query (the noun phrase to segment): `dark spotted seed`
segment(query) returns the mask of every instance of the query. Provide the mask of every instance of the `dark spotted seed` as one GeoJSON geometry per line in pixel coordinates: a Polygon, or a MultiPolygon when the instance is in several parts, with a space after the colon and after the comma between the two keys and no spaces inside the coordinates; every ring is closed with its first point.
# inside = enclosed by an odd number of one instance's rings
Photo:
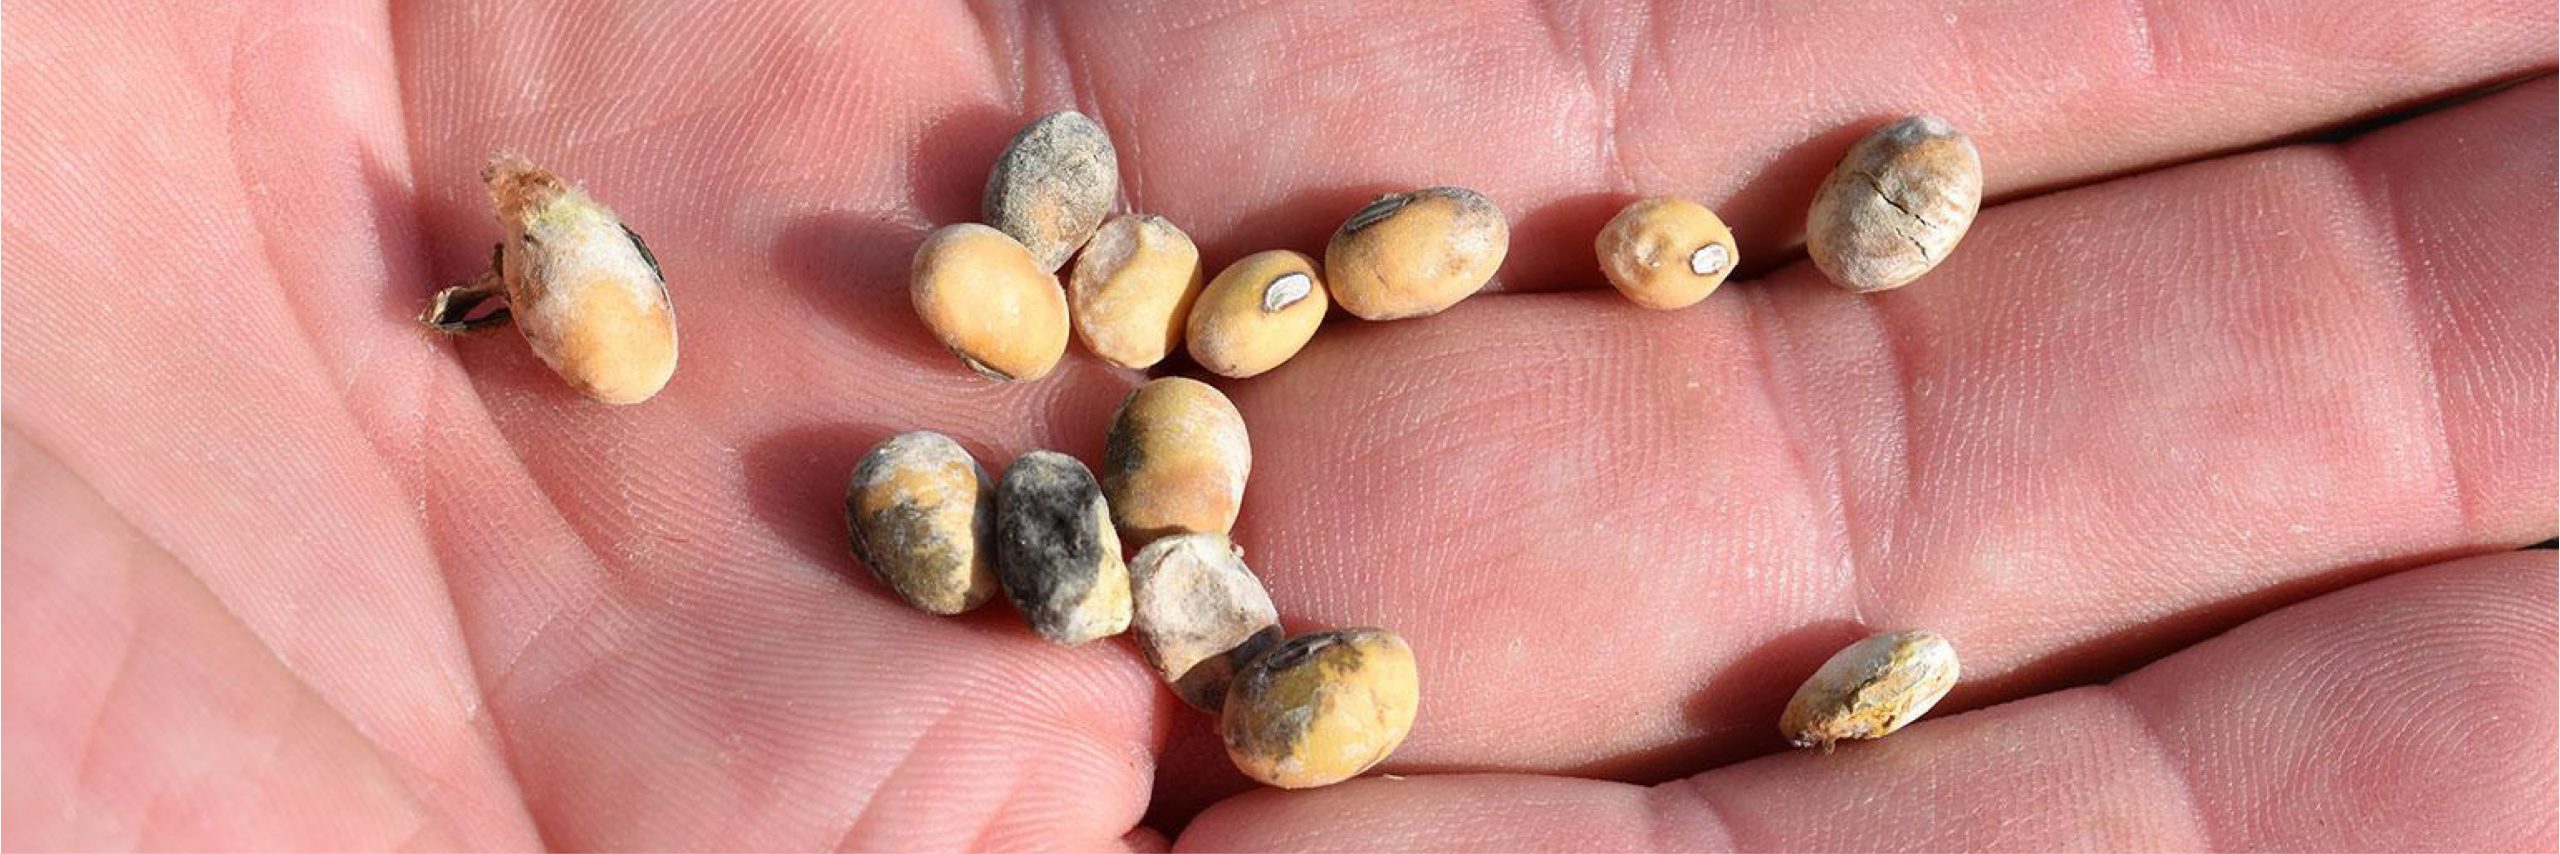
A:
{"type": "Polygon", "coordinates": [[[996,571],[1002,587],[1036,633],[1052,642],[1072,646],[1125,631],[1132,617],[1130,580],[1100,487],[1086,467],[1071,457],[1051,451],[1034,451],[1013,461],[997,486],[996,571]]]}

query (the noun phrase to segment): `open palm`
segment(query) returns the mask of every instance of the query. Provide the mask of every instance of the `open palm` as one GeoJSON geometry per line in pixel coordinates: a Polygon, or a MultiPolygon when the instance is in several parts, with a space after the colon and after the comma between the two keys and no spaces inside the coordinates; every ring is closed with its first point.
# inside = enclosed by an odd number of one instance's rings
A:
{"type": "Polygon", "coordinates": [[[11,6],[5,64],[5,817],[8,847],[1098,848],[1197,847],[2552,847],[2554,563],[2547,551],[2478,558],[2554,535],[2554,14],[2546,2],[2136,2],[1090,3],[186,3],[159,10],[59,0],[11,6]],[[1229,389],[1258,451],[1239,536],[1292,628],[1389,625],[1412,640],[1425,680],[1420,723],[1380,778],[1308,793],[1252,792],[1124,642],[1051,648],[999,606],[949,621],[903,609],[849,559],[837,501],[854,459],[899,429],[952,433],[992,466],[1044,446],[1097,462],[1110,409],[1139,378],[1079,353],[1045,382],[991,385],[942,354],[905,306],[907,257],[930,226],[972,218],[986,167],[1021,120],[1074,105],[1118,138],[1127,203],[1188,228],[1213,266],[1263,248],[1314,250],[1343,215],[1380,190],[1437,183],[1480,188],[1513,215],[1515,248],[1492,293],[1428,321],[1334,325],[1287,367],[1229,389]],[[473,172],[496,150],[521,152],[586,185],[655,247],[683,321],[684,364],[659,398],[627,409],[581,401],[508,334],[439,340],[412,319],[434,288],[477,272],[497,234],[473,172]],[[1858,131],[1914,110],[1946,115],[1978,140],[1994,195],[1961,252],[1911,289],[1861,299],[1788,258],[1818,178],[1858,131]],[[1938,716],[1889,741],[1775,757],[1777,706],[1823,656],[1866,630],[1940,630],[1965,654],[1967,679],[1938,716]],[[1751,275],[1692,310],[1640,311],[1601,286],[1588,241],[1618,204],[1658,192],[1698,198],[1735,225],[1751,275]],[[2522,84],[2412,117],[2410,108],[2519,78],[2522,84]]]}

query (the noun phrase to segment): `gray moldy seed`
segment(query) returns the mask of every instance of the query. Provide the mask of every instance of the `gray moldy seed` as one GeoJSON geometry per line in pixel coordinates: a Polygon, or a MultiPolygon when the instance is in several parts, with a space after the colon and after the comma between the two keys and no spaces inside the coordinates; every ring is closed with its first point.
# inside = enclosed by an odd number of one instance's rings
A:
{"type": "Polygon", "coordinates": [[[1836,741],[1882,738],[1917,720],[1943,698],[1959,679],[1960,669],[1953,646],[1944,636],[1917,630],[1872,635],[1834,654],[1795,692],[1781,715],[1780,730],[1797,747],[1818,746],[1828,753],[1836,741]]]}
{"type": "Polygon", "coordinates": [[[1134,628],[1142,653],[1182,700],[1196,708],[1213,713],[1220,710],[1234,673],[1282,640],[1276,609],[1264,588],[1243,560],[1242,551],[1223,534],[1201,533],[1161,538],[1139,551],[1131,564],[1135,617],[1134,628]]]}
{"type": "Polygon", "coordinates": [[[913,607],[939,615],[958,614],[980,606],[998,590],[991,553],[996,495],[983,468],[954,440],[931,431],[911,431],[886,440],[867,453],[854,469],[844,502],[854,554],[880,582],[913,607]]]}
{"type": "Polygon", "coordinates": [[[1042,269],[1053,273],[1065,264],[1104,221],[1118,192],[1116,150],[1104,129],[1088,117],[1073,111],[1058,111],[1039,117],[1017,133],[992,169],[982,203],[983,221],[1022,242],[1042,269]]]}
{"type": "Polygon", "coordinates": [[[1004,472],[997,487],[996,572],[1002,587],[1035,632],[1050,641],[1070,647],[1127,630],[1132,617],[1130,579],[1100,486],[1086,467],[1072,457],[1052,451],[1036,451],[1017,458],[1004,472]]]}
{"type": "Polygon", "coordinates": [[[1974,145],[1965,135],[1940,118],[1914,115],[1883,127],[1853,145],[1818,189],[1806,226],[1808,255],[1831,280],[1850,291],[1868,293],[1899,287],[1919,278],[1944,260],[1966,234],[1979,209],[1983,187],[1982,165],[1974,145]]]}

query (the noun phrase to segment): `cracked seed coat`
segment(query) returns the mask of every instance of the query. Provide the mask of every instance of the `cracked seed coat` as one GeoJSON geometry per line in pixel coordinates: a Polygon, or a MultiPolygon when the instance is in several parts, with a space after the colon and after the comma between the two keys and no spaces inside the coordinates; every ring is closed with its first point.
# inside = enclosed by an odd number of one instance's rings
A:
{"type": "Polygon", "coordinates": [[[1243,561],[1242,552],[1225,535],[1208,533],[1165,537],[1140,550],[1131,565],[1135,618],[1133,626],[1142,653],[1183,701],[1213,714],[1220,710],[1234,673],[1282,640],[1276,609],[1260,582],[1243,561]]]}
{"type": "Polygon", "coordinates": [[[1920,718],[1952,688],[1960,676],[1954,648],[1946,638],[1927,631],[1904,631],[1876,635],[1862,640],[1833,655],[1792,696],[1781,717],[1780,730],[1796,747],[1819,746],[1828,751],[1835,741],[1881,738],[1920,718]]]}
{"type": "Polygon", "coordinates": [[[1840,286],[1863,294],[1907,285],[1941,263],[1965,235],[1978,211],[1983,190],[1982,163],[1970,139],[1940,118],[1914,115],[1881,128],[1853,145],[1818,190],[1807,220],[1807,252],[1818,268],[1840,286]]]}

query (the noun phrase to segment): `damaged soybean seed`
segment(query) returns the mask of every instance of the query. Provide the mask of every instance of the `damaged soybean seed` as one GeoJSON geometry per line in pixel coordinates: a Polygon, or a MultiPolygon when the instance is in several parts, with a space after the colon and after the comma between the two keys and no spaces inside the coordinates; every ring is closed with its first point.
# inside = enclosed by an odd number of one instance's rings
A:
{"type": "Polygon", "coordinates": [[[936,229],[918,248],[913,265],[910,296],[917,314],[943,345],[980,374],[1003,381],[1028,381],[1047,375],[1062,357],[1068,336],[1068,313],[1064,295],[1054,276],[1037,265],[1022,245],[996,228],[965,222],[936,229]]]}
{"type": "Polygon", "coordinates": [[[1630,300],[1645,307],[1664,310],[1682,308],[1703,300],[1725,280],[1737,263],[1738,252],[1730,230],[1714,213],[1700,204],[1674,197],[1653,197],[1630,203],[1601,230],[1594,244],[1604,272],[1611,283],[1630,300]]]}
{"type": "Polygon", "coordinates": [[[1100,226],[1117,196],[1118,178],[1115,148],[1102,126],[1074,110],[1045,114],[1024,127],[1011,140],[991,172],[982,203],[983,221],[1020,241],[1045,273],[1057,271],[1100,226]]]}
{"type": "Polygon", "coordinates": [[[1123,367],[1143,369],[1158,363],[1180,343],[1189,311],[1204,285],[1198,249],[1186,235],[1160,216],[1122,215],[1105,222],[1077,256],[1068,281],[1072,323],[1078,338],[1099,357],[1123,367]]]}
{"type": "Polygon", "coordinates": [[[855,467],[845,498],[845,512],[854,554],[880,582],[912,606],[929,613],[949,616],[974,609],[991,597],[998,588],[993,567],[995,492],[985,471],[957,442],[937,432],[913,431],[894,436],[871,449],[855,467]]]}
{"type": "Polygon", "coordinates": [[[1270,786],[1295,789],[1327,785],[1354,777],[1387,757],[1407,737],[1418,705],[1418,674],[1412,650],[1394,633],[1372,627],[1317,632],[1291,639],[1246,665],[1233,679],[1222,712],[1221,731],[1231,761],[1249,777],[1270,786]]]}
{"type": "Polygon", "coordinates": [[[1134,597],[1134,630],[1142,653],[1182,700],[1196,708],[1213,713],[1221,710],[1231,679],[1237,671],[1282,640],[1276,610],[1266,591],[1244,562],[1241,550],[1222,534],[1203,533],[1164,537],[1138,551],[1130,568],[1134,597]]]}
{"type": "Polygon", "coordinates": [[[1459,187],[1436,187],[1382,197],[1354,213],[1332,237],[1325,254],[1325,282],[1345,310],[1366,320],[1388,320],[1437,314],[1484,287],[1508,253],[1508,223],[1501,211],[1485,195],[1459,187]]]}
{"type": "Polygon", "coordinates": [[[1245,422],[1230,400],[1211,385],[1186,378],[1160,378],[1141,385],[1124,400],[1109,427],[1101,481],[1122,539],[1128,545],[1142,547],[1159,537],[1188,532],[1226,534],[1236,521],[1251,467],[1251,450],[1245,422]]]}
{"type": "Polygon", "coordinates": [[[569,384],[592,399],[611,404],[633,404],[652,398],[670,379],[677,361],[676,319],[657,261],[638,237],[609,210],[552,173],[521,158],[501,155],[492,159],[482,172],[506,235],[494,251],[490,269],[471,283],[438,292],[420,320],[440,332],[463,333],[513,322],[537,356],[569,384]],[[507,306],[475,316],[475,311],[501,295],[507,306]]]}
{"type": "Polygon", "coordinates": [[[1844,288],[1863,293],[1897,288],[1918,278],[1943,261],[1965,235],[1977,213],[1984,187],[1980,157],[1969,138],[1940,118],[1914,115],[1883,127],[1854,144],[1818,189],[1806,226],[1808,255],[1827,276],[1844,288]]]}
{"type": "Polygon", "coordinates": [[[1256,376],[1285,362],[1307,344],[1320,325],[1330,303],[1326,283],[1317,276],[1313,260],[1296,252],[1272,250],[1249,255],[1226,268],[1205,288],[1193,306],[1185,328],[1188,352],[1202,367],[1223,376],[1238,378],[1256,376]]]}
{"type": "Polygon", "coordinates": [[[1069,456],[1051,451],[1036,451],[1017,458],[1005,471],[997,488],[996,569],[1001,586],[1035,632],[1049,641],[1070,647],[1125,631],[1132,618],[1130,580],[1100,487],[1085,466],[1069,456]]]}
{"type": "Polygon", "coordinates": [[[1780,730],[1797,747],[1820,746],[1827,753],[1836,741],[1881,738],[1920,718],[1949,691],[1959,678],[1958,660],[1949,640],[1927,631],[1904,631],[1870,636],[1834,654],[1792,696],[1781,717],[1780,730]]]}

